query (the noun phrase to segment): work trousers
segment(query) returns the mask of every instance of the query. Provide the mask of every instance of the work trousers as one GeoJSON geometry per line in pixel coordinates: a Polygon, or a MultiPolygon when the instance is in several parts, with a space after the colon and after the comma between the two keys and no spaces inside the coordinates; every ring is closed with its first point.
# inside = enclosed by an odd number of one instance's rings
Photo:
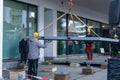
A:
{"type": "MultiPolygon", "coordinates": [[[[37,76],[38,70],[38,59],[28,59],[28,75],[30,75],[37,76]]],[[[39,80],[33,77],[28,77],[32,79],[30,80],[39,80]]]]}
{"type": "Polygon", "coordinates": [[[26,53],[21,53],[21,61],[19,62],[23,63],[24,62],[26,64],[28,56],[28,54],[26,53]]]}
{"type": "Polygon", "coordinates": [[[92,52],[87,52],[87,59],[89,60],[93,60],[93,56],[92,52]]]}

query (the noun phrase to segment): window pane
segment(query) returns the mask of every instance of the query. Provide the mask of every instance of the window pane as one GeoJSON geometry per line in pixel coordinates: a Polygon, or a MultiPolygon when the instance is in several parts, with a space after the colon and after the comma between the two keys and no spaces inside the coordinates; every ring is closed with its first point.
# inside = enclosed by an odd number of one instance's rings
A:
{"type": "MultiPolygon", "coordinates": [[[[93,21],[92,20],[88,20],[88,24],[89,26],[93,26],[92,30],[94,31],[95,33],[97,33],[95,34],[93,32],[91,32],[93,36],[99,37],[97,35],[102,36],[100,35],[100,31],[101,31],[100,24],[99,22],[93,21]],[[98,34],[96,35],[96,34],[98,34]]],[[[95,49],[94,50],[95,52],[98,52],[101,46],[100,42],[95,42],[95,49]]]]}
{"type": "MultiPolygon", "coordinates": [[[[77,18],[73,16],[73,20],[71,16],[69,16],[69,20],[68,29],[69,30],[68,33],[69,36],[81,37],[85,37],[86,35],[86,27],[85,23],[86,25],[86,20],[83,18],[78,18],[82,20],[81,21],[77,19],[77,18]]],[[[83,41],[69,41],[68,44],[69,48],[69,52],[67,53],[72,54],[80,54],[85,52],[85,45],[83,41]]]]}
{"type": "Polygon", "coordinates": [[[37,25],[36,21],[37,23],[36,19],[37,21],[36,17],[37,7],[36,7],[26,4],[11,0],[4,0],[4,11],[3,26],[3,57],[4,59],[19,58],[19,51],[18,49],[19,41],[25,36],[33,35],[32,34],[35,30],[36,32],[36,25],[37,27],[36,23],[37,25]],[[28,9],[29,7],[30,9],[30,10],[28,9]],[[28,17],[29,15],[29,19],[28,17]]]}
{"type": "Polygon", "coordinates": [[[32,6],[29,6],[29,19],[28,17],[29,25],[29,35],[32,36],[33,32],[34,32],[38,29],[36,29],[37,25],[37,21],[35,20],[37,20],[37,16],[36,15],[37,11],[36,7],[32,6]]]}
{"type": "MultiPolygon", "coordinates": [[[[64,16],[64,17],[58,20],[57,23],[57,36],[66,36],[66,16],[64,16]]],[[[66,54],[66,41],[57,41],[57,53],[58,55],[62,55],[66,54]]],[[[57,13],[57,17],[59,17],[65,13],[59,12],[57,13]]]]}
{"type": "Polygon", "coordinates": [[[19,57],[18,46],[18,44],[22,36],[26,36],[26,31],[27,25],[26,27],[27,12],[26,10],[27,6],[23,4],[15,2],[9,0],[5,0],[4,5],[4,14],[3,27],[4,25],[3,30],[3,57],[4,59],[15,58],[19,57]]]}

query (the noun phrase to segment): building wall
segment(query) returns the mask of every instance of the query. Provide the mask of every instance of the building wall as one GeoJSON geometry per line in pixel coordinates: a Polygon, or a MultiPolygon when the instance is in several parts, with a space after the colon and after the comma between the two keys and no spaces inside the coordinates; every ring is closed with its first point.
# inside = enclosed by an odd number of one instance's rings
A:
{"type": "MultiPolygon", "coordinates": [[[[102,22],[107,23],[108,23],[108,15],[106,14],[102,14],[95,11],[91,10],[86,7],[83,7],[79,5],[77,5],[74,3],[73,9],[72,9],[74,13],[75,13],[79,16],[90,19],[102,22]]],[[[36,1],[32,0],[27,1],[29,0],[19,0],[22,1],[33,4],[38,5],[41,7],[42,6],[46,8],[49,8],[58,11],[56,10],[61,11],[65,11],[65,12],[69,10],[69,5],[67,0],[66,1],[60,0],[34,0],[36,1]],[[61,4],[61,2],[62,1],[65,3],[61,4]]]]}
{"type": "MultiPolygon", "coordinates": [[[[50,21],[47,23],[46,22],[46,20],[49,21],[45,18],[47,18],[49,17],[45,15],[48,13],[45,13],[45,9],[48,8],[46,9],[50,9],[52,10],[52,14],[54,15],[51,16],[52,18],[51,22],[52,20],[56,20],[56,15],[57,11],[68,12],[69,10],[69,5],[67,1],[59,0],[18,0],[26,3],[34,4],[32,5],[37,5],[38,7],[38,31],[39,31],[45,27],[46,26],[45,24],[48,24],[50,21]],[[63,4],[61,4],[61,1],[63,1],[63,4]]],[[[99,13],[95,11],[93,11],[85,7],[82,7],[78,5],[74,5],[72,9],[75,14],[82,17],[98,21],[106,23],[108,23],[108,16],[104,14],[99,13]]],[[[57,56],[56,52],[57,50],[56,45],[57,47],[57,43],[55,41],[51,43],[48,47],[49,48],[46,48],[44,52],[43,48],[41,51],[41,55],[45,56],[44,55],[46,56],[44,57],[55,57],[57,56]],[[45,54],[43,53],[45,52],[45,54]]],[[[55,36],[57,35],[57,31],[56,29],[57,23],[55,23],[51,26],[52,32],[51,34],[55,36]]],[[[41,31],[40,34],[41,35],[45,35],[47,34],[46,31],[45,29],[45,31],[41,31]]],[[[43,42],[42,40],[41,42],[43,42]]]]}

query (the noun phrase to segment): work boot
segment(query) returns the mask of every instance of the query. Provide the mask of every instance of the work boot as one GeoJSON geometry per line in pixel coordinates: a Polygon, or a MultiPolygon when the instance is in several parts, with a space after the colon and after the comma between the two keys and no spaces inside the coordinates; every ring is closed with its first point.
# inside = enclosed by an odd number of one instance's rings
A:
{"type": "Polygon", "coordinates": [[[91,60],[91,57],[89,56],[87,56],[87,60],[91,60]]]}
{"type": "Polygon", "coordinates": [[[90,60],[93,60],[93,56],[90,56],[90,60]]]}

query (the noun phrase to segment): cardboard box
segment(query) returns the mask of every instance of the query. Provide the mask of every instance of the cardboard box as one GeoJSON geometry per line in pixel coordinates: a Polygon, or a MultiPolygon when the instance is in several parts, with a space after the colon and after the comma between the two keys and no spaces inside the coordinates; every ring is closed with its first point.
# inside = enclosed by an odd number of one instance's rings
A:
{"type": "Polygon", "coordinates": [[[95,73],[95,71],[91,68],[83,68],[82,71],[82,73],[87,75],[95,73]]]}

